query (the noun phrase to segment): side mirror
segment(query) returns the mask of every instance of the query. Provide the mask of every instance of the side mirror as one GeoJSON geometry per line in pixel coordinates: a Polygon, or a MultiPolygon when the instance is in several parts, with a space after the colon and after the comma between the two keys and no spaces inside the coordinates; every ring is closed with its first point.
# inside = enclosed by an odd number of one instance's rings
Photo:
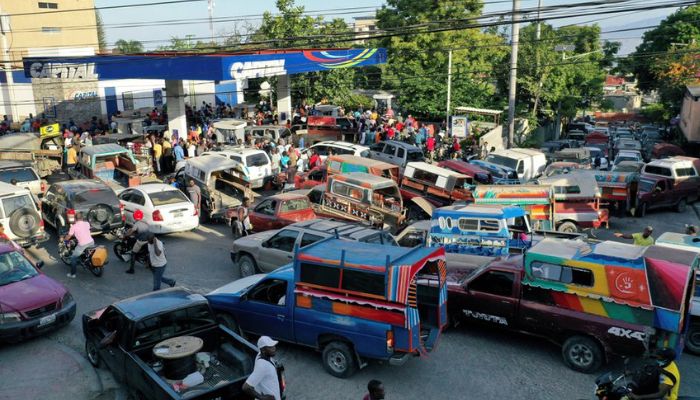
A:
{"type": "Polygon", "coordinates": [[[35,267],[38,269],[42,269],[45,264],[44,261],[40,261],[42,260],[35,262],[35,267]]]}
{"type": "Polygon", "coordinates": [[[102,349],[112,344],[116,338],[117,334],[116,330],[107,334],[99,343],[99,348],[102,349]]]}
{"type": "Polygon", "coordinates": [[[269,248],[270,246],[269,240],[267,241],[265,241],[261,243],[261,246],[264,248],[269,248]]]}

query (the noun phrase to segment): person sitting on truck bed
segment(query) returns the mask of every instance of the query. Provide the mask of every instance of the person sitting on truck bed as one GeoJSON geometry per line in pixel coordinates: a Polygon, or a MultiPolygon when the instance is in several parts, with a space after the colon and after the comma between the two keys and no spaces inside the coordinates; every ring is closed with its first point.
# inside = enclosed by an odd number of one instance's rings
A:
{"type": "Polygon", "coordinates": [[[654,238],[651,235],[653,231],[653,226],[647,226],[642,233],[626,234],[621,233],[617,232],[614,235],[619,238],[629,239],[633,239],[633,244],[639,246],[652,246],[655,242],[654,238]]]}

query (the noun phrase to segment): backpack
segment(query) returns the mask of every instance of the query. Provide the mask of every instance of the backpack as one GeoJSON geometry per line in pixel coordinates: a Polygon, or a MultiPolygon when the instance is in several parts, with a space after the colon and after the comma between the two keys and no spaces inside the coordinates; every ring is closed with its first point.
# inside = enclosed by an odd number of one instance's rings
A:
{"type": "Polygon", "coordinates": [[[669,378],[675,387],[677,381],[676,377],[665,370],[656,363],[652,362],[644,365],[633,374],[632,381],[634,385],[633,394],[640,395],[652,394],[657,392],[661,381],[661,374],[669,378]]]}

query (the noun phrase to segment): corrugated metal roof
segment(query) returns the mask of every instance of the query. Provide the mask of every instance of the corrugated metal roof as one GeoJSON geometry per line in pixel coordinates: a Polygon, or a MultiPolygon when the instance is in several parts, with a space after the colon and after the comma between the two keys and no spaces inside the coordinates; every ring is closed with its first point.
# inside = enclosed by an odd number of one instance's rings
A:
{"type": "Polygon", "coordinates": [[[503,113],[503,110],[486,109],[471,107],[455,107],[454,110],[456,112],[473,113],[477,113],[487,115],[499,115],[503,113]]]}
{"type": "Polygon", "coordinates": [[[700,86],[686,86],[689,93],[694,97],[700,97],[700,86]]]}

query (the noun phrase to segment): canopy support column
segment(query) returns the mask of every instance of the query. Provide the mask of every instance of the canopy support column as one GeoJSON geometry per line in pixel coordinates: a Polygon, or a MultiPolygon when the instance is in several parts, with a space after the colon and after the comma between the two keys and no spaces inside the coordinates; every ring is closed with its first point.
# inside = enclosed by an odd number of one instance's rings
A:
{"type": "Polygon", "coordinates": [[[165,80],[168,121],[168,128],[172,136],[177,132],[179,138],[186,138],[188,132],[187,127],[185,101],[185,94],[184,85],[182,80],[165,80]]]}
{"type": "Polygon", "coordinates": [[[281,124],[285,124],[287,119],[292,120],[291,110],[292,111],[290,88],[290,76],[286,74],[278,76],[276,92],[277,96],[277,110],[279,122],[281,124]]]}

